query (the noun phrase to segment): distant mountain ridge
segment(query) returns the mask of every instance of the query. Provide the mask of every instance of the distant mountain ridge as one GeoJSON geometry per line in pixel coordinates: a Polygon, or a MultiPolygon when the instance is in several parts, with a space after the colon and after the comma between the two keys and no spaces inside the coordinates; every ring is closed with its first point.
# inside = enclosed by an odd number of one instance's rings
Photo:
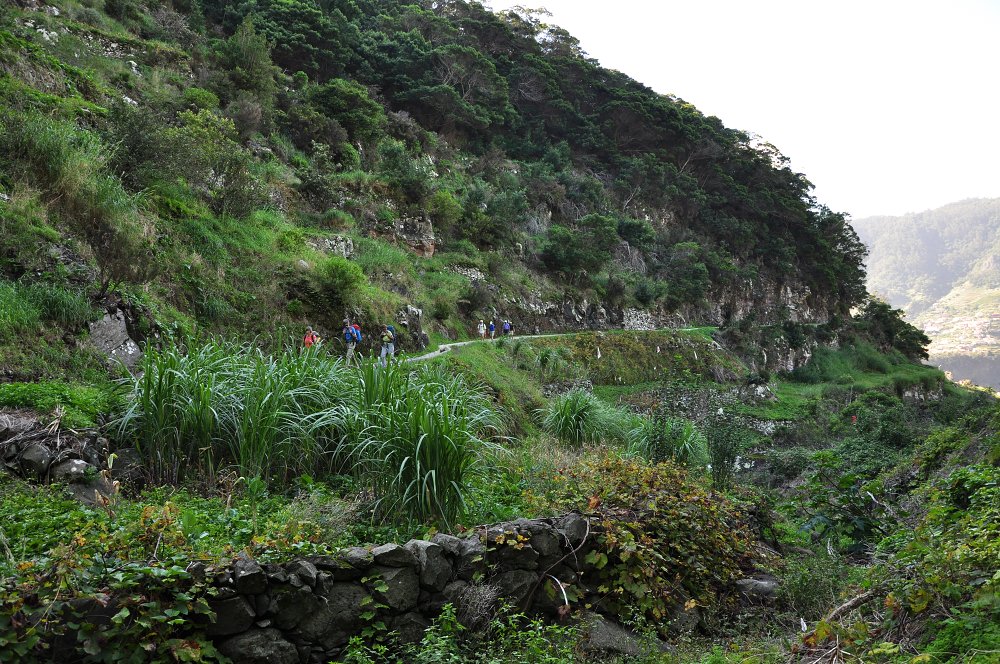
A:
{"type": "Polygon", "coordinates": [[[956,379],[968,379],[1000,389],[1000,319],[994,318],[1000,314],[1000,199],[968,199],[933,210],[896,217],[881,216],[855,220],[851,223],[870,252],[868,260],[868,283],[871,290],[907,312],[913,322],[924,329],[932,337],[931,360],[952,371],[956,379]]]}

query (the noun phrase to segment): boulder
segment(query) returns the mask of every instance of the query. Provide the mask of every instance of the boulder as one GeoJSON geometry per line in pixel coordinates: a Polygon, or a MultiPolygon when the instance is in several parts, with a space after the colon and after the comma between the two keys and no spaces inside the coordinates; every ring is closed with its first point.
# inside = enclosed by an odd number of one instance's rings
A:
{"type": "Polygon", "coordinates": [[[315,565],[305,560],[295,560],[285,565],[286,572],[296,577],[311,588],[316,585],[318,571],[315,565]]]}
{"type": "Polygon", "coordinates": [[[768,603],[773,602],[776,598],[780,587],[780,583],[776,577],[768,574],[761,574],[751,577],[737,580],[735,584],[737,588],[748,602],[753,603],[768,603]]]}
{"type": "Polygon", "coordinates": [[[441,547],[447,554],[456,558],[460,556],[462,549],[462,539],[455,536],[443,533],[437,533],[429,540],[433,543],[441,547]]]}
{"type": "Polygon", "coordinates": [[[486,546],[476,535],[471,537],[461,538],[458,557],[456,564],[456,570],[460,578],[466,581],[472,580],[486,551],[486,546]]]}
{"type": "Polygon", "coordinates": [[[246,598],[239,596],[224,599],[211,601],[210,606],[216,614],[216,621],[207,626],[206,633],[210,636],[225,636],[244,632],[253,625],[255,618],[255,613],[246,598]]]}
{"type": "Polygon", "coordinates": [[[658,654],[672,651],[672,647],[655,637],[639,635],[596,613],[586,613],[582,620],[584,628],[584,639],[581,645],[586,652],[601,656],[636,658],[648,659],[658,654]]]}
{"type": "Polygon", "coordinates": [[[419,613],[415,612],[410,612],[391,619],[388,623],[388,627],[399,641],[404,644],[411,644],[418,643],[422,640],[427,629],[431,625],[430,621],[419,613]]]}
{"type": "Polygon", "coordinates": [[[283,638],[282,633],[276,629],[254,629],[226,640],[219,647],[219,651],[234,662],[242,664],[296,664],[300,661],[298,652],[295,646],[283,638]]]}
{"type": "Polygon", "coordinates": [[[335,581],[345,581],[361,579],[365,575],[365,571],[373,564],[374,558],[371,552],[363,547],[352,547],[340,551],[335,555],[321,555],[311,556],[305,559],[312,564],[319,570],[329,573],[335,581]]]}
{"type": "Polygon", "coordinates": [[[412,552],[397,544],[393,543],[388,543],[372,549],[374,564],[385,567],[415,567],[418,565],[416,556],[412,552]]]}
{"type": "Polygon", "coordinates": [[[307,616],[314,614],[321,606],[321,601],[306,587],[296,588],[290,585],[272,587],[267,616],[272,618],[275,626],[281,629],[291,629],[297,626],[307,616]]]}
{"type": "Polygon", "coordinates": [[[589,522],[587,518],[577,513],[569,513],[555,521],[554,525],[558,533],[560,533],[573,548],[579,547],[590,532],[589,522]]]}
{"type": "Polygon", "coordinates": [[[242,594],[258,594],[267,591],[267,578],[262,567],[244,553],[239,555],[232,567],[232,578],[235,589],[242,594]]]}
{"type": "Polygon", "coordinates": [[[44,476],[48,470],[53,458],[53,455],[47,446],[38,443],[34,443],[27,446],[19,455],[19,462],[21,471],[25,476],[39,478],[44,476]]]}
{"type": "Polygon", "coordinates": [[[449,581],[453,572],[451,564],[446,557],[442,547],[429,541],[419,540],[411,540],[404,547],[416,556],[420,570],[419,577],[421,587],[433,591],[441,591],[449,581]]]}
{"type": "Polygon", "coordinates": [[[411,567],[377,567],[374,571],[380,576],[386,587],[383,591],[376,589],[375,596],[380,603],[384,604],[392,611],[400,613],[413,609],[418,603],[420,587],[417,571],[411,567]]]}
{"type": "Polygon", "coordinates": [[[332,650],[346,644],[350,637],[362,624],[361,614],[366,610],[365,606],[370,600],[368,593],[359,585],[352,583],[335,583],[330,586],[327,600],[313,612],[302,620],[298,627],[298,635],[307,642],[320,644],[325,650],[332,650]]]}
{"type": "MultiPolygon", "coordinates": [[[[51,466],[50,471],[50,476],[53,482],[63,482],[67,483],[82,482],[87,480],[88,469],[93,469],[94,467],[79,459],[70,459],[51,466]]],[[[96,468],[92,471],[96,473],[96,468]]]]}
{"type": "Polygon", "coordinates": [[[507,598],[513,605],[528,610],[532,594],[535,590],[540,577],[535,573],[527,570],[515,569],[498,575],[493,581],[500,596],[507,598]]]}

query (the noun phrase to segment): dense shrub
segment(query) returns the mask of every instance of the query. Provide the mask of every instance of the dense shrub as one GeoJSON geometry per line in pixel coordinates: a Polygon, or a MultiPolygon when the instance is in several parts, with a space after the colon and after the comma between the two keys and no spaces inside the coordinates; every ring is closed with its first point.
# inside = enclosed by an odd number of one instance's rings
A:
{"type": "Polygon", "coordinates": [[[892,592],[885,601],[891,625],[902,626],[916,618],[946,616],[942,621],[930,623],[924,651],[943,661],[975,661],[985,653],[996,650],[1000,640],[1000,603],[998,599],[1000,579],[996,574],[1000,560],[1000,469],[982,464],[958,470],[945,479],[935,483],[926,515],[915,528],[904,532],[905,541],[895,559],[888,564],[893,568],[892,592]]]}
{"type": "Polygon", "coordinates": [[[633,621],[638,615],[647,618],[663,632],[670,630],[668,615],[700,605],[716,605],[717,595],[743,574],[742,570],[749,562],[749,535],[739,509],[719,495],[711,494],[690,478],[685,470],[669,462],[651,466],[643,462],[624,460],[609,454],[587,459],[577,465],[561,469],[543,494],[530,496],[542,509],[555,511],[575,509],[594,515],[601,525],[595,549],[587,555],[587,561],[596,566],[600,587],[606,591],[601,607],[633,621]]]}

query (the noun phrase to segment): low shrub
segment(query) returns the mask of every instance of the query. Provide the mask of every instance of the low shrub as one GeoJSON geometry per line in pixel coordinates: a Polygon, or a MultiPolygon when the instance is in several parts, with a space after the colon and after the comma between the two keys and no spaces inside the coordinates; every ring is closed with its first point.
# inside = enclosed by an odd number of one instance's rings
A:
{"type": "Polygon", "coordinates": [[[889,563],[892,573],[891,592],[885,602],[890,626],[902,627],[920,619],[929,621],[923,651],[938,661],[974,661],[999,647],[1000,633],[996,627],[1000,622],[1000,578],[996,573],[1000,559],[1000,469],[984,465],[975,465],[956,471],[933,485],[926,515],[915,527],[904,532],[905,540],[894,559],[889,563]]]}
{"type": "Polygon", "coordinates": [[[708,449],[713,487],[722,490],[730,488],[736,468],[737,457],[750,447],[753,437],[752,432],[737,418],[720,414],[707,419],[705,423],[705,434],[708,444],[708,449]]]}
{"type": "Polygon", "coordinates": [[[829,554],[824,552],[802,559],[788,560],[780,575],[781,581],[779,599],[796,617],[809,621],[818,620],[828,613],[835,605],[846,580],[849,566],[845,559],[835,554],[829,554]]]}

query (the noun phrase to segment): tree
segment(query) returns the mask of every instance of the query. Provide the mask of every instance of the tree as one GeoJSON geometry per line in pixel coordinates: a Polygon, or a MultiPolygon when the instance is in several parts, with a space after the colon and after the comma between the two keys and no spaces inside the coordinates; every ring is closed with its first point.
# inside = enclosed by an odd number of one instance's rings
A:
{"type": "Polygon", "coordinates": [[[242,22],[234,34],[226,41],[223,51],[227,64],[231,71],[230,77],[237,89],[252,93],[267,109],[272,108],[276,89],[274,78],[274,69],[271,58],[271,48],[265,35],[257,33],[252,18],[247,17],[242,22]]]}
{"type": "Polygon", "coordinates": [[[911,360],[922,360],[928,358],[927,347],[931,341],[922,331],[904,320],[905,314],[901,309],[893,309],[890,305],[871,295],[857,319],[862,329],[882,351],[897,350],[911,360]]]}
{"type": "Polygon", "coordinates": [[[368,142],[374,140],[380,133],[386,122],[385,112],[381,104],[371,99],[367,89],[355,82],[337,78],[312,90],[309,96],[310,104],[344,128],[352,140],[368,142]]]}

